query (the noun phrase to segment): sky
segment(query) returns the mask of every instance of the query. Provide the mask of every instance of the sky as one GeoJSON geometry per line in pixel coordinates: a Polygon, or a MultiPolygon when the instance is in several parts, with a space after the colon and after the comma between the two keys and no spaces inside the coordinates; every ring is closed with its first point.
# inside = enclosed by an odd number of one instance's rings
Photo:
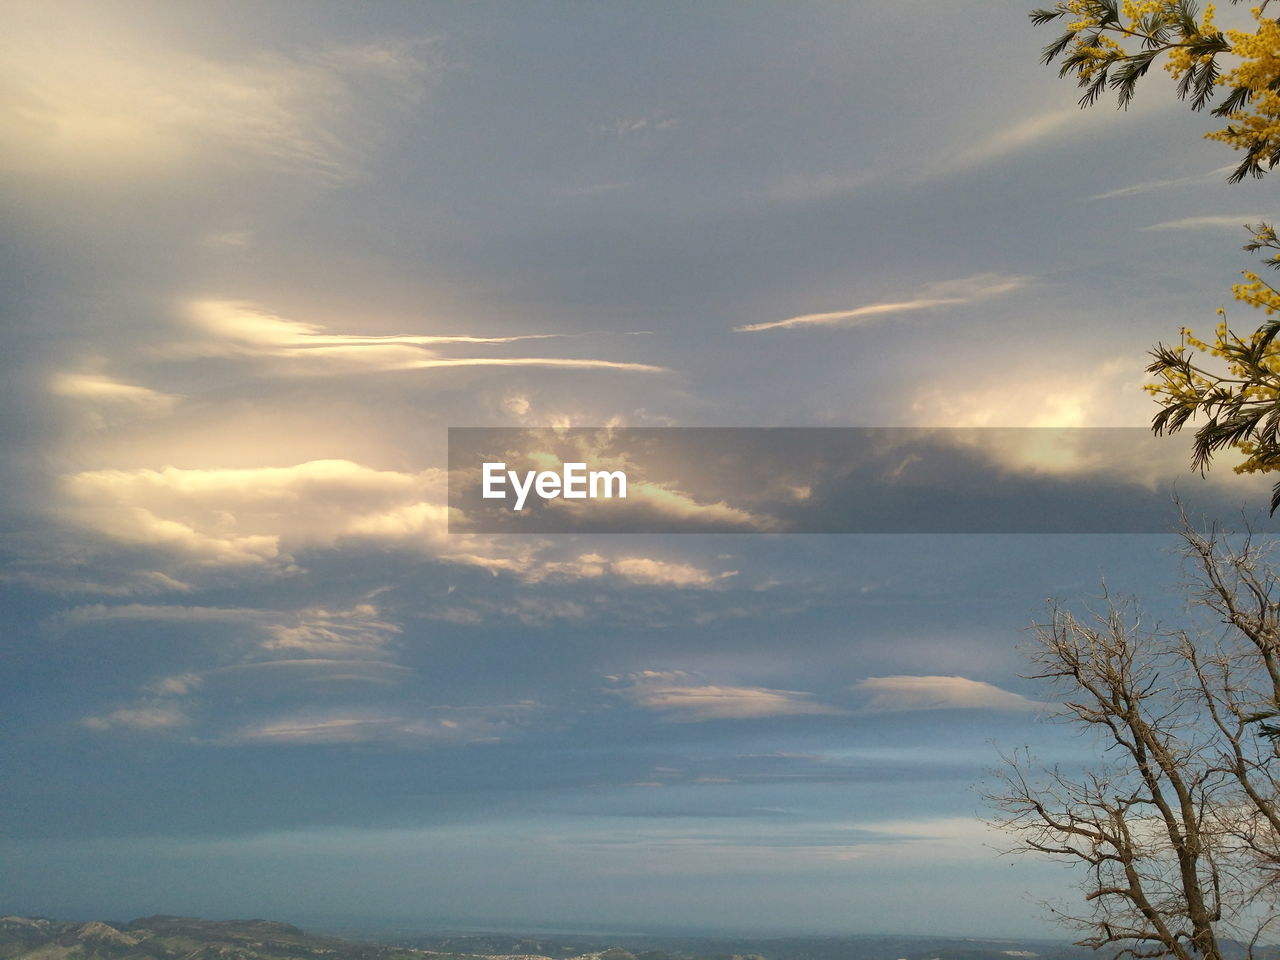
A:
{"type": "MultiPolygon", "coordinates": [[[[1233,157],[1155,74],[1127,112],[1077,109],[1075,88],[1036,62],[1046,37],[1010,2],[572,2],[4,3],[0,93],[3,349],[0,353],[0,636],[0,912],[107,920],[158,913],[420,928],[1057,936],[1036,900],[1072,896],[1070,871],[1000,854],[976,785],[1005,750],[1024,745],[1067,765],[1088,762],[1096,747],[1051,722],[1022,652],[1050,597],[1080,609],[1109,587],[1172,621],[1184,615],[1174,537],[1163,535],[450,534],[445,483],[448,427],[1145,427],[1154,409],[1141,387],[1148,348],[1213,324],[1238,274],[1244,223],[1275,216],[1270,180],[1227,185],[1233,157]]],[[[990,449],[996,474],[1140,489],[1150,477],[990,449]]],[[[1260,506],[1258,491],[1221,464],[1203,481],[1260,506]]]]}

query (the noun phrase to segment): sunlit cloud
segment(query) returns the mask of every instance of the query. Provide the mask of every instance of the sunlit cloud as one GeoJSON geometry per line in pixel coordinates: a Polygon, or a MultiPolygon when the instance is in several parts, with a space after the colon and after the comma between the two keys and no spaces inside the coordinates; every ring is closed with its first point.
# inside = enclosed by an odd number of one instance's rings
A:
{"type": "Polygon", "coordinates": [[[416,474],[376,470],[345,460],[325,460],[280,467],[233,469],[153,469],[85,471],[68,477],[64,485],[70,519],[121,542],[163,548],[195,562],[213,565],[290,565],[290,551],[310,545],[331,546],[344,537],[438,537],[444,534],[444,508],[425,504],[430,490],[442,487],[442,471],[428,470],[416,474]]]}
{"type": "Polygon", "coordinates": [[[736,332],[753,332],[774,329],[787,329],[800,327],[861,326],[887,315],[915,312],[970,303],[995,297],[1011,292],[1025,285],[1027,281],[1025,277],[986,273],[958,280],[927,284],[911,299],[873,303],[845,310],[797,315],[782,320],[762,322],[735,327],[736,332]]]}
{"type": "Polygon", "coordinates": [[[917,425],[931,427],[1020,427],[1071,428],[1093,426],[1148,426],[1152,407],[1149,396],[1140,389],[1146,360],[1138,354],[1114,357],[1058,372],[1027,368],[1027,374],[1018,373],[1019,363],[1011,362],[977,379],[967,368],[952,381],[930,384],[920,389],[909,405],[917,425]]]}
{"type": "MultiPolygon", "coordinates": [[[[1154,489],[1190,471],[1190,433],[1157,438],[1145,432],[1140,456],[1135,453],[1133,436],[1122,431],[1110,434],[1075,428],[1138,427],[1148,430],[1154,405],[1142,389],[1144,358],[1137,356],[1122,356],[1054,373],[1035,370],[1021,374],[1009,373],[1019,365],[1009,362],[1003,371],[977,381],[967,375],[920,390],[910,407],[919,426],[974,428],[1038,428],[1022,430],[992,429],[963,429],[938,434],[941,440],[976,450],[1004,469],[1031,475],[1066,477],[1105,477],[1154,489]]],[[[1264,476],[1238,475],[1228,469],[1206,472],[1204,482],[1247,494],[1251,487],[1259,497],[1266,486],[1264,476]]]]}
{"type": "Polygon", "coordinates": [[[557,334],[529,334],[489,337],[465,334],[433,335],[403,334],[374,336],[331,333],[318,324],[284,318],[245,301],[206,300],[189,303],[185,314],[192,328],[207,336],[156,348],[155,354],[176,358],[200,356],[237,356],[249,358],[274,358],[290,361],[286,372],[309,374],[400,371],[449,367],[493,367],[516,366],[616,370],[636,372],[663,372],[663,368],[647,364],[588,358],[538,357],[448,357],[431,348],[448,345],[501,345],[554,338],[557,334]]]}
{"type": "Polygon", "coordinates": [[[103,374],[66,372],[53,375],[48,382],[49,393],[69,401],[90,426],[97,428],[144,418],[162,417],[172,412],[183,398],[177,395],[166,393],[138,384],[118,380],[103,374]]]}
{"type": "Polygon", "coordinates": [[[334,180],[358,173],[373,134],[369,120],[416,101],[424,92],[428,67],[425,43],[401,40],[294,48],[291,52],[257,51],[240,58],[205,56],[160,42],[116,11],[79,6],[72,25],[66,11],[51,5],[31,5],[19,16],[15,10],[6,21],[9,42],[2,74],[5,93],[0,105],[0,165],[48,175],[133,176],[161,171],[170,174],[212,162],[245,159],[259,165],[334,180]]]}
{"type": "Polygon", "coordinates": [[[863,709],[868,712],[883,712],[956,709],[1032,710],[1040,708],[1040,703],[990,684],[957,676],[897,675],[866,678],[855,684],[853,689],[870,696],[863,709]]]}
{"type": "Polygon", "coordinates": [[[593,579],[610,577],[640,585],[676,588],[709,588],[737,575],[737,570],[715,573],[691,563],[663,560],[640,556],[625,556],[608,558],[598,553],[587,553],[570,560],[543,559],[533,556],[525,556],[525,565],[513,564],[506,568],[520,574],[528,582],[562,579],[593,579]]]}
{"type": "MultiPolygon", "coordinates": [[[[548,543],[448,534],[442,470],[413,473],[379,470],[342,460],[308,462],[287,467],[85,471],[66,478],[67,519],[125,545],[142,545],[163,551],[198,567],[248,567],[285,572],[296,569],[296,553],[308,549],[340,549],[351,542],[383,543],[444,561],[510,574],[527,583],[607,577],[638,584],[674,588],[708,588],[733,575],[733,571],[713,572],[689,563],[627,554],[611,557],[586,553],[570,560],[555,558],[548,543]]],[[[357,607],[347,611],[309,610],[302,621],[273,626],[274,646],[324,651],[377,643],[390,628],[377,622],[373,608],[357,607]]],[[[262,614],[253,610],[142,604],[85,607],[67,616],[80,619],[259,620],[262,614]]],[[[669,493],[657,501],[682,515],[738,516],[730,507],[702,506],[669,493]]]]}
{"type": "Polygon", "coordinates": [[[810,693],[755,687],[728,686],[697,683],[692,676],[681,671],[643,671],[629,675],[630,684],[617,691],[634,706],[660,713],[668,720],[676,722],[696,722],[724,719],[751,719],[780,716],[841,714],[845,711],[815,701],[810,693]]]}
{"type": "Polygon", "coordinates": [[[772,519],[729,504],[722,500],[700,500],[668,485],[641,480],[629,485],[626,506],[628,512],[681,522],[711,524],[728,528],[767,531],[772,525],[772,519]]]}
{"type": "Polygon", "coordinates": [[[141,385],[123,382],[101,374],[86,374],[62,373],[50,378],[49,389],[54,395],[102,403],[131,405],[158,410],[168,410],[180,397],[163,393],[141,385]]]}
{"type": "Polygon", "coordinates": [[[612,561],[608,566],[611,572],[627,580],[641,584],[676,587],[709,587],[736,575],[738,571],[730,571],[714,574],[692,564],[659,560],[642,557],[626,557],[612,561]]]}

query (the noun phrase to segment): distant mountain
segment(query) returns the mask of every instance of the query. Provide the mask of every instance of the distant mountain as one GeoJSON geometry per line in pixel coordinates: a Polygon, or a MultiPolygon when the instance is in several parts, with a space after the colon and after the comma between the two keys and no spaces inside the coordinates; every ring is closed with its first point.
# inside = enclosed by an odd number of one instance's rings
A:
{"type": "MultiPolygon", "coordinates": [[[[763,939],[561,935],[392,935],[393,942],[363,942],[309,933],[286,923],[263,920],[217,921],[171,916],[152,916],[125,922],[59,922],[44,917],[0,917],[0,960],[1097,960],[1104,956],[1060,941],[889,936],[799,937],[763,939]]],[[[1244,950],[1231,943],[1224,952],[1228,960],[1241,960],[1244,950]]],[[[1268,960],[1280,960],[1280,953],[1269,949],[1268,960]]],[[[363,935],[381,939],[374,932],[362,931],[363,935]]]]}
{"type": "Polygon", "coordinates": [[[65,923],[44,918],[0,917],[0,960],[455,960],[439,952],[349,941],[331,937],[311,935],[289,924],[264,920],[216,921],[170,916],[152,916],[123,923],[113,922],[65,923]]]}

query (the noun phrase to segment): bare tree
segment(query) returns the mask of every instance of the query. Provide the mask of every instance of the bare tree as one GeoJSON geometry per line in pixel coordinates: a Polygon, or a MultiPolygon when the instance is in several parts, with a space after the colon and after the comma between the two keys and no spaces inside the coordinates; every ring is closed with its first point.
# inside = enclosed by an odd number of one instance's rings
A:
{"type": "Polygon", "coordinates": [[[1189,595],[1195,627],[1170,631],[1145,626],[1135,605],[1105,597],[1102,611],[1084,620],[1056,605],[1048,621],[1034,627],[1033,676],[1049,684],[1059,705],[1055,718],[1096,734],[1101,749],[1095,762],[1080,770],[1037,767],[1026,752],[1008,755],[988,796],[997,811],[993,821],[1018,838],[1014,851],[1039,853],[1081,866],[1083,903],[1077,908],[1050,906],[1057,918],[1084,933],[1079,944],[1131,957],[1221,960],[1227,939],[1256,944],[1275,914],[1274,894],[1280,889],[1280,797],[1276,744],[1280,728],[1267,722],[1280,716],[1280,605],[1273,600],[1280,584],[1255,539],[1197,532],[1185,519],[1181,537],[1194,574],[1189,595]]]}

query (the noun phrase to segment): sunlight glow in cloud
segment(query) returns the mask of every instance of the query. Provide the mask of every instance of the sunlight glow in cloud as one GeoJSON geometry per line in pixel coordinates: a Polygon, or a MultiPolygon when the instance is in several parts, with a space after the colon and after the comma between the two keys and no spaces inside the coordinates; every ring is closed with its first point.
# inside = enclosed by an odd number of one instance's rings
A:
{"type": "Polygon", "coordinates": [[[86,4],[78,8],[79,29],[68,30],[67,11],[52,5],[31,5],[19,16],[12,10],[6,26],[10,41],[0,76],[5,92],[0,107],[0,165],[48,175],[107,176],[181,172],[199,163],[242,159],[335,182],[358,173],[372,134],[368,118],[382,116],[421,97],[427,66],[419,43],[403,40],[317,46],[290,52],[261,53],[244,59],[214,58],[159,43],[115,13],[86,4]]]}

